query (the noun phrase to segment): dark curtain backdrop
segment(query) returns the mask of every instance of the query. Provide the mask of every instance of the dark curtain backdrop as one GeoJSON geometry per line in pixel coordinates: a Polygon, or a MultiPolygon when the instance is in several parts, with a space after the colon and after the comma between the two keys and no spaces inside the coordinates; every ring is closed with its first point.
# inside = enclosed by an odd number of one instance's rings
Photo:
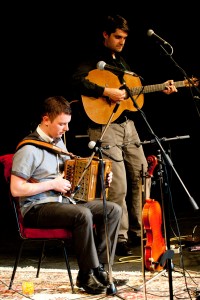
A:
{"type": "MultiPolygon", "coordinates": [[[[182,2],[160,4],[132,3],[130,1],[122,2],[121,6],[114,1],[107,3],[101,2],[94,4],[84,1],[81,5],[77,2],[70,4],[59,1],[38,3],[26,1],[5,6],[2,12],[4,20],[1,30],[1,75],[2,80],[1,119],[1,140],[0,155],[13,152],[19,140],[36,127],[40,102],[45,98],[54,95],[63,95],[69,100],[73,100],[69,82],[75,65],[98,40],[100,23],[103,16],[112,13],[118,13],[128,19],[131,31],[123,53],[133,70],[144,78],[143,84],[157,84],[171,78],[178,82],[185,79],[181,67],[189,77],[200,77],[199,14],[197,7],[191,4],[183,6],[182,2]],[[153,38],[147,36],[147,29],[152,29],[172,45],[174,51],[172,56],[177,65],[167,56],[153,38]]],[[[161,93],[146,94],[143,110],[147,119],[155,134],[160,138],[164,137],[168,138],[187,135],[191,137],[162,144],[166,151],[170,152],[171,159],[186,188],[198,204],[200,203],[199,182],[199,137],[200,121],[197,109],[200,109],[200,102],[194,101],[189,88],[185,87],[179,89],[178,93],[168,96],[161,93]]],[[[192,206],[187,193],[175,174],[172,170],[170,175],[172,181],[173,199],[176,206],[181,209],[184,205],[190,210],[192,206]]],[[[135,117],[138,130],[142,140],[151,140],[152,136],[139,112],[136,112],[135,117]]],[[[147,155],[157,154],[158,146],[153,144],[143,146],[147,155]]],[[[87,153],[87,143],[81,140],[82,151],[87,153]]],[[[73,145],[68,139],[68,147],[73,149],[73,145]]],[[[194,88],[193,94],[200,96],[194,88]]]]}

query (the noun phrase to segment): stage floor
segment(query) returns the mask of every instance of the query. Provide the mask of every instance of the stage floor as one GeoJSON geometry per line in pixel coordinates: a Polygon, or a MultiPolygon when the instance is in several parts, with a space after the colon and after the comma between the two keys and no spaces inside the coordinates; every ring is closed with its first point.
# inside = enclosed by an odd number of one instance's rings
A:
{"type": "MultiPolygon", "coordinates": [[[[170,248],[175,246],[172,262],[172,266],[184,268],[186,270],[200,271],[200,250],[190,251],[200,247],[200,211],[190,213],[192,212],[185,213],[177,219],[169,222],[170,230],[170,248]]],[[[130,244],[134,255],[130,257],[123,257],[115,256],[115,262],[111,269],[114,271],[144,271],[144,262],[150,255],[145,253],[145,247],[146,241],[144,240],[143,246],[130,244]],[[143,256],[144,260],[141,260],[143,256]]],[[[5,229],[4,234],[1,234],[0,247],[0,266],[13,266],[17,249],[17,244],[18,240],[17,236],[17,232],[10,232],[5,229]]],[[[65,269],[66,267],[62,250],[62,246],[57,242],[47,242],[46,247],[45,254],[43,258],[41,267],[52,269],[65,269]]],[[[39,242],[26,242],[24,247],[19,264],[20,267],[31,266],[36,267],[37,265],[40,246],[39,242]]],[[[77,269],[78,267],[72,246],[69,246],[68,252],[70,264],[72,269],[77,269]]]]}

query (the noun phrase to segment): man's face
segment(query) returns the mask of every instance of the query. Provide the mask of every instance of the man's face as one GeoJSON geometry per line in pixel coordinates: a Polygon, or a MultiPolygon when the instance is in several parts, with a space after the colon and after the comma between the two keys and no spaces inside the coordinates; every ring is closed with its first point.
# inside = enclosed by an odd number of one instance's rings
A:
{"type": "Polygon", "coordinates": [[[117,30],[113,33],[112,32],[109,36],[106,32],[103,32],[104,41],[104,45],[110,49],[114,52],[120,52],[122,51],[126,41],[128,34],[125,32],[119,29],[115,29],[117,30]]]}
{"type": "Polygon", "coordinates": [[[43,122],[44,120],[46,127],[45,125],[46,133],[52,138],[61,138],[65,132],[69,130],[69,126],[68,125],[71,120],[71,115],[70,115],[63,113],[59,115],[51,122],[51,121],[48,116],[45,116],[43,122]]]}

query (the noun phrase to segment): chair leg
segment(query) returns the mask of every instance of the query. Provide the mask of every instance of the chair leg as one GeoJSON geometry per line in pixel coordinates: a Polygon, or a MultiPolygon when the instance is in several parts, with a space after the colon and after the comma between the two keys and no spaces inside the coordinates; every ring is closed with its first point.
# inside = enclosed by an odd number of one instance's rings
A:
{"type": "Polygon", "coordinates": [[[38,265],[36,277],[37,279],[39,276],[40,268],[43,256],[45,247],[45,241],[43,241],[42,246],[42,248],[38,263],[38,265]]]}
{"type": "Polygon", "coordinates": [[[67,249],[65,242],[66,241],[62,241],[64,253],[64,255],[66,263],[68,274],[70,281],[70,282],[72,293],[75,293],[73,281],[72,277],[71,270],[68,258],[67,249]]]}
{"type": "Polygon", "coordinates": [[[20,243],[17,255],[15,261],[13,270],[9,286],[8,290],[9,288],[9,291],[12,287],[12,286],[14,279],[17,268],[21,255],[23,247],[25,241],[23,240],[21,240],[20,243]]]}

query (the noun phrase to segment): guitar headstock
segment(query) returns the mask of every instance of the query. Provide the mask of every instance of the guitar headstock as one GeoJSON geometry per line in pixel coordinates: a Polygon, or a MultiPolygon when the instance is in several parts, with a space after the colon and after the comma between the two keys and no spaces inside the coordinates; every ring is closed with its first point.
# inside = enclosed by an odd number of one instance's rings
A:
{"type": "Polygon", "coordinates": [[[191,77],[193,78],[186,80],[188,79],[184,80],[184,83],[187,88],[188,87],[192,86],[192,85],[196,86],[200,85],[199,84],[200,79],[199,79],[195,77],[191,77]]]}

